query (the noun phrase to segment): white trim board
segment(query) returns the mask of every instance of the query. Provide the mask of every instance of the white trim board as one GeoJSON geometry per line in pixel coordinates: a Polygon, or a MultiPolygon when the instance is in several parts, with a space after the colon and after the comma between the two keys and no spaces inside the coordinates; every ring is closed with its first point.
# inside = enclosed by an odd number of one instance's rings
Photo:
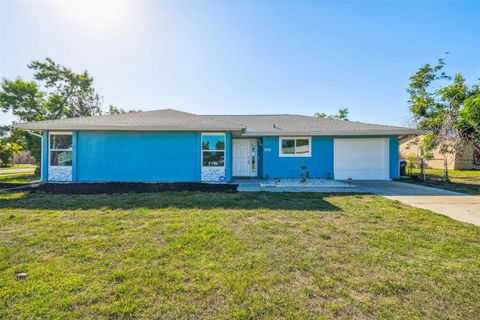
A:
{"type": "Polygon", "coordinates": [[[72,165],[68,166],[55,166],[51,165],[51,151],[71,151],[73,155],[73,132],[69,131],[50,131],[48,134],[48,143],[47,150],[48,154],[47,155],[48,167],[51,168],[62,168],[67,167],[71,168],[73,165],[73,158],[72,161],[72,165]],[[50,137],[53,135],[68,135],[72,136],[72,147],[69,149],[51,149],[50,144],[50,137]]]}
{"type": "Polygon", "coordinates": [[[200,157],[201,181],[221,181],[222,175],[226,180],[226,173],[227,151],[227,136],[225,132],[202,132],[200,138],[200,153],[201,153],[200,157]],[[224,140],[224,150],[209,150],[203,151],[203,136],[223,136],[224,140]],[[204,152],[209,152],[207,151],[216,152],[224,152],[224,161],[223,166],[203,166],[203,156],[204,152]]]}
{"type": "MultiPolygon", "coordinates": [[[[312,155],[312,137],[310,136],[296,137],[295,135],[294,137],[288,136],[279,136],[278,141],[279,146],[278,155],[280,157],[311,157],[312,155]],[[308,154],[283,154],[282,151],[282,140],[301,140],[299,139],[308,140],[309,142],[309,150],[308,154]]],[[[296,146],[293,147],[296,148],[296,146]]]]}
{"type": "Polygon", "coordinates": [[[258,174],[258,150],[259,148],[257,139],[232,139],[232,176],[237,177],[256,177],[258,174]],[[236,157],[236,151],[238,151],[238,145],[244,143],[248,147],[247,152],[247,158],[241,158],[236,157]],[[255,165],[254,170],[252,170],[253,160],[252,145],[254,145],[255,155],[255,165]],[[244,167],[245,163],[242,161],[246,160],[247,167],[244,167]],[[240,163],[240,168],[236,166],[240,163]]]}

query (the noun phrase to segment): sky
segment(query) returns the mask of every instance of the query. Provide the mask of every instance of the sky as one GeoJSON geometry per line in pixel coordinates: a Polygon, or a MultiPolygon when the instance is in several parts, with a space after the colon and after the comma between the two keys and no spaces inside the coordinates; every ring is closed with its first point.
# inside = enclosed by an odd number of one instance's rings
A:
{"type": "MultiPolygon", "coordinates": [[[[312,115],[316,112],[335,113],[340,108],[349,108],[349,120],[404,126],[410,126],[407,89],[410,77],[419,67],[445,56],[447,73],[461,73],[471,85],[480,79],[480,1],[468,2],[384,2],[256,1],[128,2],[112,1],[24,2],[0,0],[0,78],[32,80],[32,75],[26,64],[47,57],[77,72],[88,70],[93,77],[96,91],[103,96],[105,106],[111,104],[127,109],[151,110],[169,108],[200,114],[264,114],[283,113],[312,115]]],[[[14,116],[0,112],[0,124],[8,124],[15,120],[14,116]]]]}

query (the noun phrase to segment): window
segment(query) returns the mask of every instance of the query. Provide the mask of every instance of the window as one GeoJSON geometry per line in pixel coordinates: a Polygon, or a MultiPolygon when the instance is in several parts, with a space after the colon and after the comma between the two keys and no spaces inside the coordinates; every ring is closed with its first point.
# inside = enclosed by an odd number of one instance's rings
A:
{"type": "Polygon", "coordinates": [[[202,166],[207,167],[224,167],[225,161],[225,135],[216,133],[202,133],[202,166]]]}
{"type": "Polygon", "coordinates": [[[279,140],[279,156],[284,157],[311,157],[311,137],[287,138],[282,138],[282,136],[279,140]]]}
{"type": "Polygon", "coordinates": [[[50,159],[50,166],[72,166],[72,133],[51,133],[49,137],[50,159]]]}

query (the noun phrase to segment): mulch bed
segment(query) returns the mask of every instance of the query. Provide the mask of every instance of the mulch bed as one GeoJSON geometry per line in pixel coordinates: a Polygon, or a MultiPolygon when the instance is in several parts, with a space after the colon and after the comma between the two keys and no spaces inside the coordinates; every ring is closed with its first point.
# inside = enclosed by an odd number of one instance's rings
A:
{"type": "Polygon", "coordinates": [[[0,188],[4,191],[39,191],[66,194],[106,194],[136,192],[138,193],[151,192],[174,191],[189,191],[212,192],[223,192],[232,193],[237,192],[238,184],[217,184],[211,183],[189,182],[157,183],[116,182],[108,182],[104,183],[46,183],[24,184],[0,184],[0,188]]]}

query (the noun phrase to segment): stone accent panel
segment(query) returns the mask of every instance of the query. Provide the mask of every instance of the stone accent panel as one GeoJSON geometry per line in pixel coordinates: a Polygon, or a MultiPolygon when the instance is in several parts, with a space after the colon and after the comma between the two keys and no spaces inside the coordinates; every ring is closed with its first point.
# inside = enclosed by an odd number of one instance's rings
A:
{"type": "Polygon", "coordinates": [[[202,167],[201,174],[201,180],[207,182],[225,182],[226,179],[225,174],[225,168],[223,167],[202,167]]]}
{"type": "Polygon", "coordinates": [[[49,167],[48,172],[48,181],[57,182],[68,182],[72,181],[72,167],[70,166],[65,166],[63,167],[49,167]]]}

